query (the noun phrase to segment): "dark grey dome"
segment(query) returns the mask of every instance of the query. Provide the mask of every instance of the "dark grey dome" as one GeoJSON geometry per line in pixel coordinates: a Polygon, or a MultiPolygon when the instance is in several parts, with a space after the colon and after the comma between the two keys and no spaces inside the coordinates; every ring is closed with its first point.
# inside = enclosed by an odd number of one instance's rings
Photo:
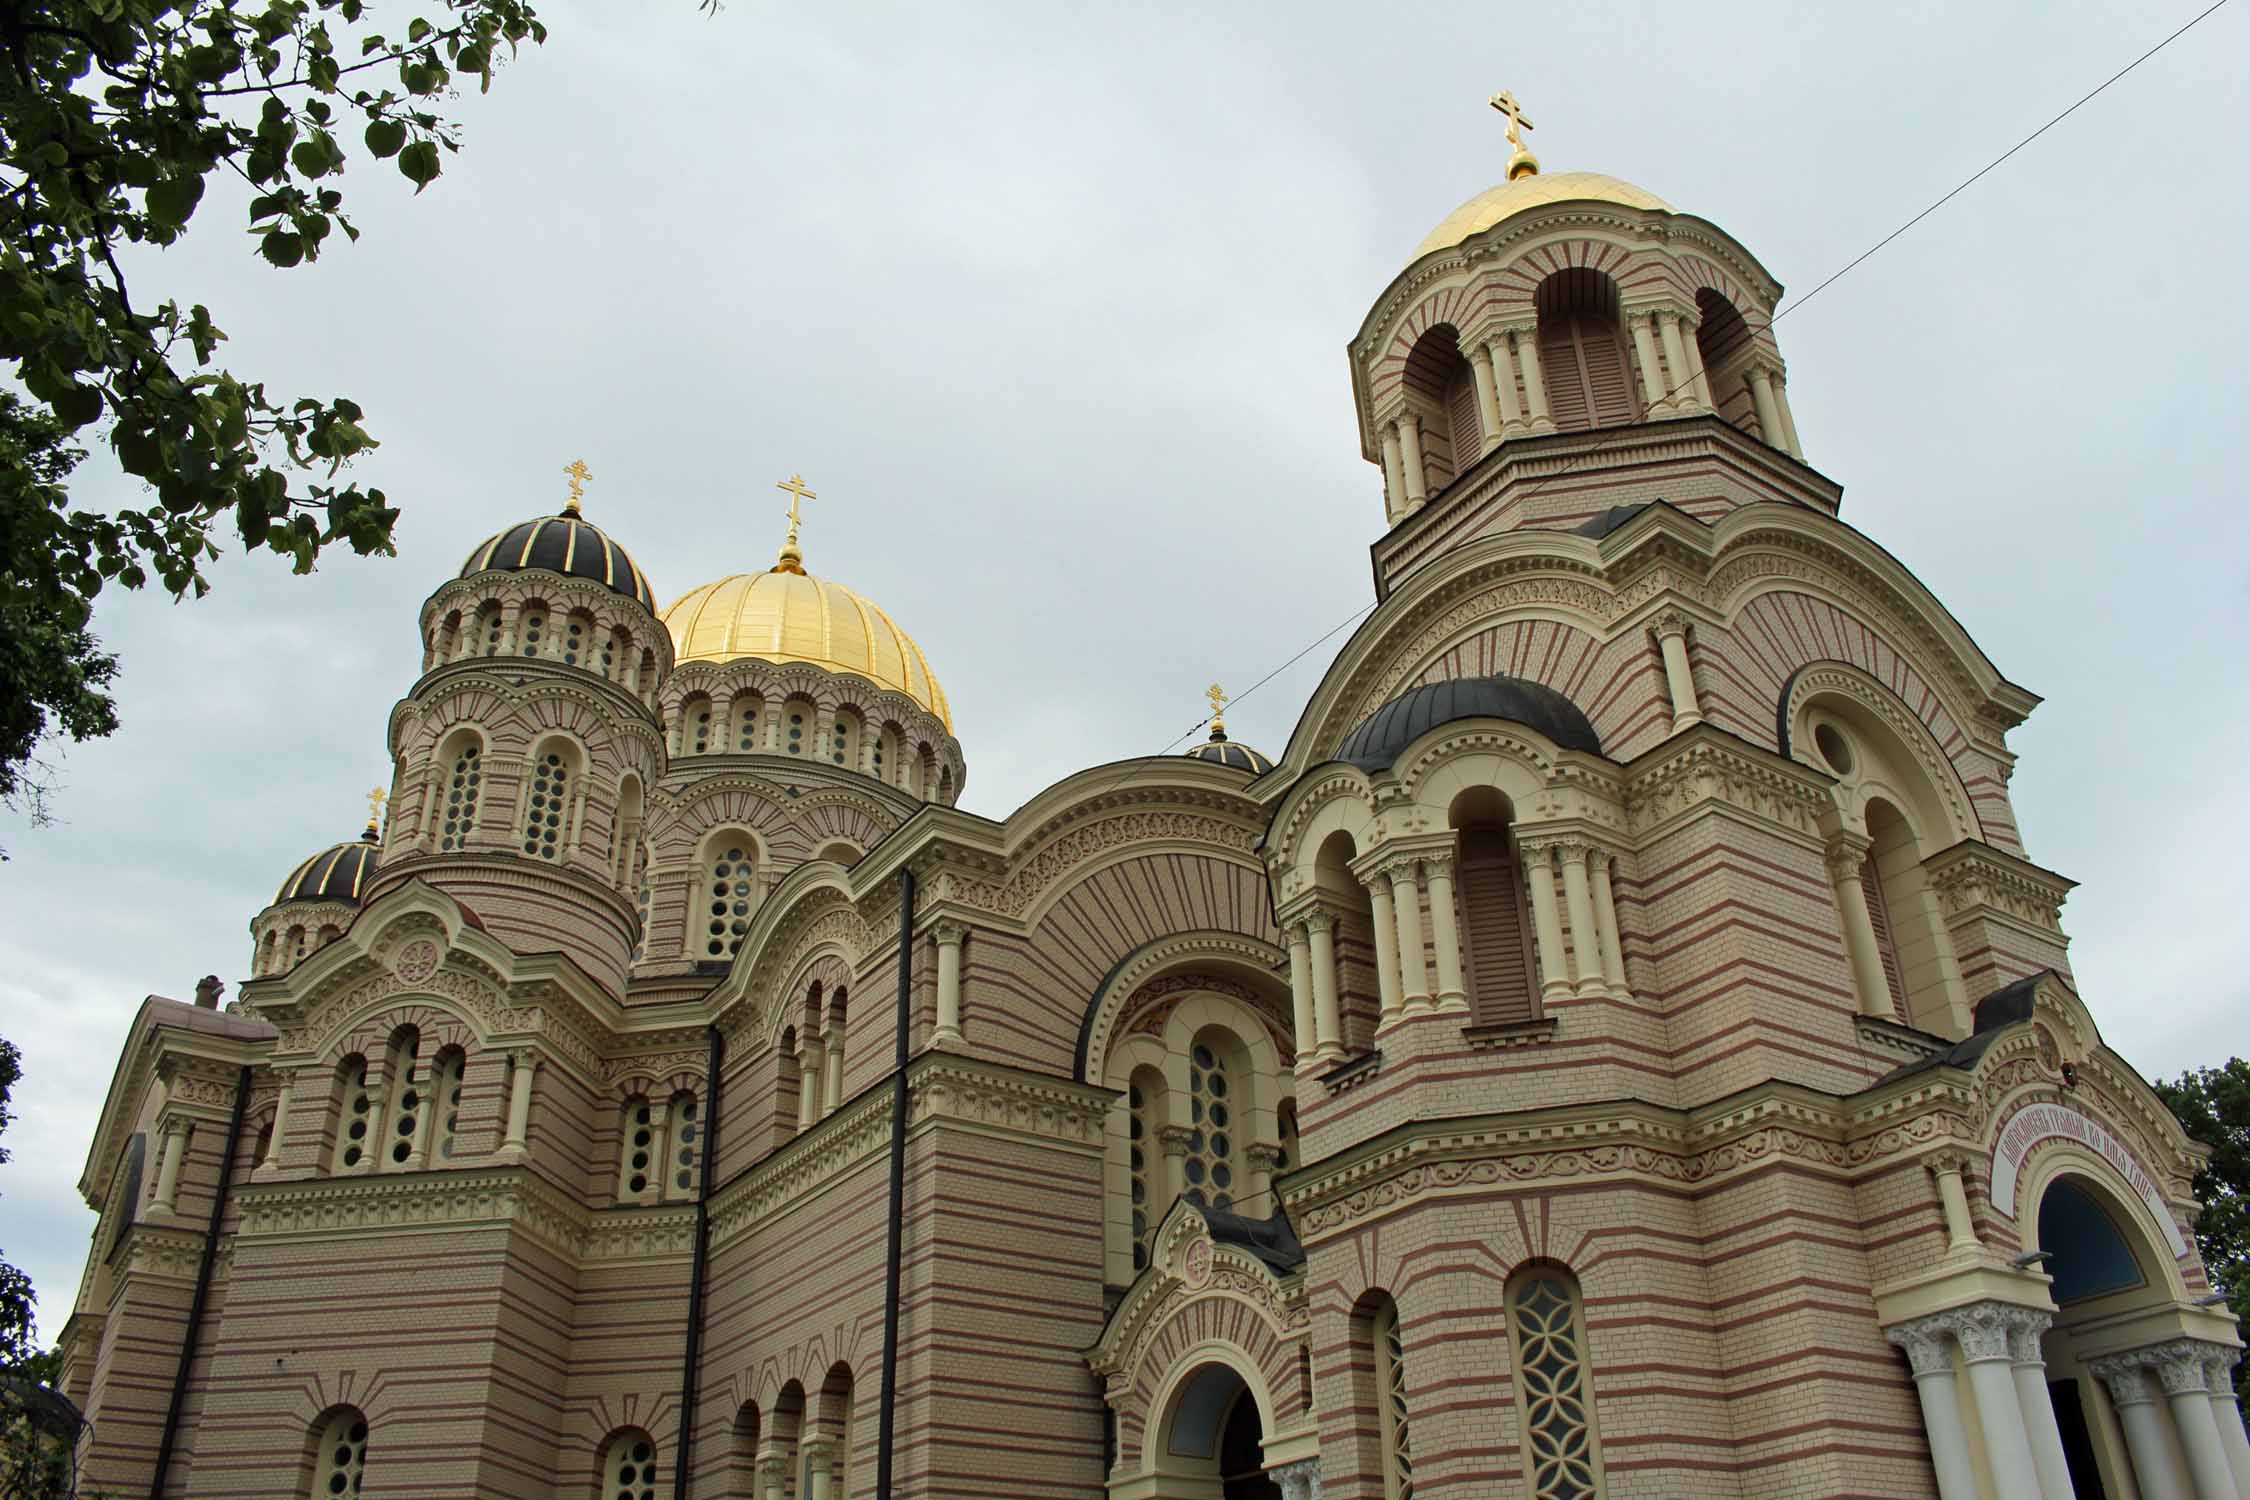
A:
{"type": "Polygon", "coordinates": [[[458,575],[463,579],[479,572],[539,569],[600,582],[612,592],[637,600],[653,614],[656,608],[652,587],[626,550],[572,509],[561,514],[528,520],[489,538],[468,555],[458,575]]]}
{"type": "Polygon", "coordinates": [[[375,828],[371,825],[358,841],[334,845],[311,856],[294,869],[282,885],[273,905],[304,901],[342,901],[356,905],[380,865],[380,846],[375,828]]]}
{"type": "Polygon", "coordinates": [[[1208,741],[1183,752],[1186,757],[1204,760],[1261,775],[1272,769],[1273,763],[1268,757],[1250,746],[1229,740],[1222,728],[1214,729],[1208,741]]]}
{"type": "Polygon", "coordinates": [[[1409,745],[1437,726],[1463,719],[1486,717],[1507,720],[1538,731],[1560,747],[1601,754],[1599,738],[1583,712],[1568,698],[1543,684],[1505,676],[1440,681],[1419,686],[1386,704],[1345,736],[1334,757],[1369,771],[1387,769],[1409,745]]]}

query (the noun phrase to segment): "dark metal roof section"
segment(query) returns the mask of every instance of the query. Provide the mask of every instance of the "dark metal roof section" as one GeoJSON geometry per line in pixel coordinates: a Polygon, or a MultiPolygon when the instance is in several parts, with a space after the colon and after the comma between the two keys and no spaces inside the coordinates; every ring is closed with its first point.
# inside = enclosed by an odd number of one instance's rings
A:
{"type": "Polygon", "coordinates": [[[1972,1010],[1973,1028],[1971,1036],[1929,1057],[1904,1063],[1876,1080],[1879,1084],[1943,1066],[1972,1069],[1998,1037],[1999,1032],[2011,1024],[2032,1018],[2037,987],[2044,981],[2058,977],[2053,970],[2042,970],[1992,992],[1976,1002],[1972,1010]]]}
{"type": "Polygon", "coordinates": [[[1588,520],[1570,528],[1574,533],[1597,539],[1605,537],[1616,530],[1648,508],[1651,501],[1638,504],[1616,506],[1588,520]]]}
{"type": "Polygon", "coordinates": [[[525,521],[480,543],[463,563],[459,576],[465,578],[480,572],[538,569],[598,581],[616,593],[638,601],[653,614],[657,607],[648,580],[622,546],[583,518],[568,513],[525,521]]]}
{"type": "Polygon", "coordinates": [[[307,901],[342,901],[356,906],[378,869],[380,850],[372,829],[359,840],[326,848],[298,865],[282,885],[273,905],[307,901]]]}
{"type": "Polygon", "coordinates": [[[1289,1274],[1302,1268],[1306,1260],[1305,1252],[1283,1210],[1277,1209],[1269,1220],[1257,1220],[1190,1202],[1206,1223],[1214,1242],[1242,1248],[1279,1274],[1289,1274]]]}
{"type": "Polygon", "coordinates": [[[1385,705],[1345,736],[1334,757],[1371,772],[1389,768],[1409,745],[1433,729],[1456,720],[1485,717],[1507,720],[1537,730],[1560,747],[1601,754],[1600,740],[1587,717],[1571,700],[1546,685],[1506,676],[1449,680],[1422,685],[1385,705]]]}
{"type": "Polygon", "coordinates": [[[1187,757],[1199,759],[1260,775],[1272,769],[1273,763],[1268,757],[1251,747],[1228,739],[1223,730],[1215,730],[1207,741],[1182,753],[1187,757]]]}

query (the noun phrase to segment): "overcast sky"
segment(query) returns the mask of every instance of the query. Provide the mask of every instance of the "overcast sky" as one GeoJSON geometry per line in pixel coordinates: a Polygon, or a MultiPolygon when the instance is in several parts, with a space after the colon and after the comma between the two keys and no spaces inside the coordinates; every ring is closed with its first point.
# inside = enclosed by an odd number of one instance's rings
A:
{"type": "MultiPolygon", "coordinates": [[[[1197,720],[1205,683],[1245,687],[1366,602],[1381,480],[1358,456],[1344,342],[1432,224],[1500,176],[1509,150],[1485,97],[1505,85],[1523,99],[1545,167],[1617,174],[1729,229],[1798,297],[2201,8],[2147,3],[1665,6],[786,6],[738,0],[713,20],[685,0],[551,4],[552,39],[460,104],[468,147],[419,200],[388,167],[358,162],[344,183],[364,239],[287,273],[256,260],[234,197],[207,199],[184,246],[136,266],[135,297],[209,303],[233,369],[281,394],[350,394],[384,445],[358,472],[404,508],[397,559],[335,557],[301,580],[269,554],[221,561],[204,603],[105,596],[96,625],[123,659],[121,732],[63,754],[54,828],[0,819],[0,1028],[26,1058],[0,1191],[0,1252],[36,1277],[46,1337],[68,1316],[93,1221],[74,1189],[124,1030],[141,998],[248,971],[248,923],[295,861],[359,830],[365,789],[389,782],[384,721],[418,670],[417,606],[484,535],[560,502],[565,462],[592,466],[587,513],[632,548],[664,602],[717,575],[768,565],[782,528],[778,478],[806,474],[808,566],[867,593],[921,642],[950,696],[970,768],[964,806],[997,817],[1077,767],[1163,748],[1197,720]]],[[[1844,515],[1911,566],[2009,677],[2048,699],[2019,732],[2013,793],[2031,859],[2083,882],[2064,910],[2077,978],[2110,1043],[2151,1075],[2242,1052],[2250,945],[2235,886],[2250,813],[2237,770],[2245,735],[2245,366],[2250,196],[2241,192],[2250,7],[2230,6],[1778,326],[1808,461],[1846,486],[1844,515]]],[[[1334,641],[1229,713],[1235,736],[1278,753],[1334,641]]],[[[81,472],[84,499],[106,507],[134,497],[98,458],[81,472]]]]}

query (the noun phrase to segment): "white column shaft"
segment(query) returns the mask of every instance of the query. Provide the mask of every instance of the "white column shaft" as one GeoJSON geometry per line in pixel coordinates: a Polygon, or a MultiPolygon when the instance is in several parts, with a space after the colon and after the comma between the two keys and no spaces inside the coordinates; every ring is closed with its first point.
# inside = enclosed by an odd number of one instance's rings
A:
{"type": "Polygon", "coordinates": [[[1998,1495],[2035,1497],[2040,1494],[2038,1471],[2031,1452],[2010,1361],[2004,1353],[1998,1357],[1970,1361],[1967,1366],[1968,1379],[1977,1407],[1988,1463],[1998,1495]]]}
{"type": "MultiPolygon", "coordinates": [[[[2213,1416],[2223,1441],[2241,1500],[2250,1500],[2250,1430],[2246,1430],[2238,1400],[2229,1384],[2215,1385],[2212,1401],[2213,1416]]],[[[2221,1371],[2221,1380],[2227,1379],[2227,1372],[2221,1371]]]]}
{"type": "Polygon", "coordinates": [[[1293,1045],[1296,1065],[1301,1070],[1315,1059],[1317,1047],[1317,1035],[1311,977],[1309,938],[1302,923],[1290,927],[1288,946],[1294,1029],[1293,1045]]]}
{"type": "Polygon", "coordinates": [[[1978,1500],[1979,1493],[1973,1461],[1960,1412],[1955,1376],[1949,1367],[1914,1376],[1941,1500],[1978,1500]]]}
{"type": "Polygon", "coordinates": [[[1381,440],[1387,519],[1395,521],[1406,507],[1405,477],[1400,441],[1396,423],[1384,425],[1381,440]]]}
{"type": "Polygon", "coordinates": [[[1652,316],[1640,313],[1631,319],[1631,335],[1640,370],[1644,406],[1650,415],[1658,414],[1667,408],[1651,325],[1652,316]]]}
{"type": "MultiPolygon", "coordinates": [[[[1503,428],[1497,400],[1496,377],[1488,350],[1480,345],[1471,350],[1470,358],[1473,377],[1475,382],[1482,433],[1481,451],[1488,452],[1500,442],[1503,428]]],[[[1461,455],[1456,455],[1456,468],[1466,467],[1461,455]]]]}
{"type": "Polygon", "coordinates": [[[520,1055],[515,1058],[511,1074],[508,1113],[504,1147],[519,1148],[526,1146],[535,1064],[520,1055]]]}
{"type": "Polygon", "coordinates": [[[1504,433],[1512,433],[1521,427],[1522,419],[1517,394],[1517,373],[1513,354],[1506,339],[1501,337],[1488,347],[1488,357],[1492,364],[1499,412],[1504,433]]]}
{"type": "Polygon", "coordinates": [[[1430,976],[1421,928],[1421,905],[1417,867],[1410,864],[1394,868],[1390,875],[1397,922],[1399,960],[1402,985],[1401,1000],[1404,1011],[1409,1014],[1428,1009],[1432,998],[1430,976]]]}
{"type": "Polygon", "coordinates": [[[1525,850],[1528,883],[1532,900],[1542,995],[1548,1001],[1567,995],[1571,988],[1554,884],[1551,853],[1545,849],[1525,850]]]}
{"type": "Polygon", "coordinates": [[[1534,430],[1548,432],[1554,431],[1545,390],[1535,330],[1523,330],[1516,338],[1516,348],[1523,365],[1526,395],[1534,430]]]}
{"type": "Polygon", "coordinates": [[[280,1085],[277,1097],[273,1127],[264,1159],[259,1165],[264,1168],[276,1168],[280,1167],[283,1145],[292,1099],[292,1083],[286,1076],[280,1085]]]}
{"type": "Polygon", "coordinates": [[[1427,869],[1438,976],[1436,1008],[1441,1011],[1467,1012],[1459,922],[1450,859],[1432,861],[1427,869]]]}
{"type": "Polygon", "coordinates": [[[1313,923],[1311,933],[1311,958],[1316,1032],[1320,1054],[1324,1059],[1342,1057],[1339,988],[1333,924],[1330,920],[1313,923]]]}
{"type": "Polygon", "coordinates": [[[937,972],[937,1018],[932,1040],[932,1047],[948,1046],[962,1041],[961,1003],[962,993],[961,968],[963,934],[942,930],[939,934],[937,972]]]}
{"type": "Polygon", "coordinates": [[[1895,1008],[1881,963],[1880,952],[1859,868],[1855,865],[1837,877],[1836,892],[1846,946],[1862,1014],[1887,1019],[1894,1018],[1895,1008]]]}
{"type": "Polygon", "coordinates": [[[1788,399],[1785,380],[1775,380],[1773,384],[1773,396],[1783,435],[1783,445],[1792,456],[1803,459],[1803,452],[1794,423],[1793,412],[1788,399]]]}
{"type": "Polygon", "coordinates": [[[1706,409],[1716,410],[1706,367],[1701,356],[1700,345],[1694,329],[1683,327],[1682,332],[1687,365],[1692,377],[1694,393],[1699,403],[1706,409]]]}
{"type": "Polygon", "coordinates": [[[831,1019],[825,1033],[826,1066],[823,1090],[824,1113],[833,1113],[842,1102],[843,1090],[844,1046],[843,1020],[839,1017],[831,1019]]]}
{"type": "Polygon", "coordinates": [[[1761,365],[1751,369],[1748,379],[1762,439],[1771,447],[1786,450],[1785,434],[1779,416],[1769,372],[1761,365]]]}
{"type": "Polygon", "coordinates": [[[2050,1391],[2046,1382],[2043,1362],[2016,1362],[2013,1372],[2017,1395],[2039,1480],[2039,1500],[2075,1500],[2050,1391]]]}
{"type": "Polygon", "coordinates": [[[819,1118],[821,1069],[814,1045],[809,1039],[802,1043],[797,1057],[799,1089],[798,1114],[798,1128],[807,1129],[819,1118]]]}
{"type": "Polygon", "coordinates": [[[2124,1434],[2134,1476],[2139,1485],[2142,1500],[2196,1500],[2178,1482],[2164,1438],[2164,1430],[2153,1400],[2143,1399],[2115,1404],[2124,1434]]]}
{"type": "Polygon", "coordinates": [[[175,1123],[164,1131],[155,1196],[155,1207],[167,1213],[176,1211],[179,1180],[188,1130],[185,1125],[175,1123]]]}
{"type": "Polygon", "coordinates": [[[1630,992],[1621,947],[1621,938],[1614,895],[1611,858],[1605,852],[1595,851],[1591,857],[1597,922],[1600,935],[1604,976],[1611,994],[1617,998],[1627,998],[1630,992]]]}
{"type": "Polygon", "coordinates": [[[2193,1389],[2168,1393],[2168,1400],[2199,1500],[2238,1500],[2239,1492],[2212,1410],[2212,1403],[2208,1391],[2193,1389]]]}
{"type": "Polygon", "coordinates": [[[1669,630],[1659,636],[1659,646],[1673,708],[1673,733],[1702,721],[1684,630],[1669,630]]]}
{"type": "Polygon", "coordinates": [[[1573,981],[1580,996],[1600,994],[1602,986],[1598,941],[1595,934],[1584,853],[1567,845],[1562,852],[1562,872],[1565,898],[1570,925],[1570,945],[1573,981]]]}
{"type": "Polygon", "coordinates": [[[1665,313],[1658,316],[1658,329],[1667,368],[1667,400],[1676,408],[1689,408],[1695,404],[1694,382],[1685,357],[1680,321],[1675,314],[1665,313]]]}
{"type": "Polygon", "coordinates": [[[1403,1013],[1403,993],[1399,971],[1396,916],[1390,883],[1385,876],[1377,875],[1366,882],[1371,910],[1382,1023],[1387,1025],[1403,1013]]]}
{"type": "Polygon", "coordinates": [[[1402,446],[1402,459],[1405,467],[1406,499],[1410,507],[1417,507],[1426,502],[1428,495],[1428,476],[1421,438],[1419,417],[1411,413],[1401,415],[1398,423],[1402,446]]]}

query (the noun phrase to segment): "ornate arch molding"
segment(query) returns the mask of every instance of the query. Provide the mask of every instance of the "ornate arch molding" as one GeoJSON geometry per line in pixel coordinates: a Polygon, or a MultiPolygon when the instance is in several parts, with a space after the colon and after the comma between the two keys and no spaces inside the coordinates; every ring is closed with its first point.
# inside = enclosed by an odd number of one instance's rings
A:
{"type": "Polygon", "coordinates": [[[1777,704],[1776,736],[1780,754],[1799,760],[1792,750],[1792,727],[1809,701],[1823,694],[1837,695],[1858,704],[1891,730],[1924,774],[1948,816],[1950,837],[1937,840],[1942,848],[1966,838],[1985,839],[1985,829],[1959,773],[1926,722],[1892,690],[1857,665],[1833,659],[1820,659],[1798,667],[1784,683],[1777,704]]]}
{"type": "Polygon", "coordinates": [[[430,702],[406,697],[394,707],[389,723],[389,743],[394,759],[422,753],[460,722],[474,723],[494,745],[519,754],[554,729],[563,729],[587,740],[587,727],[594,726],[621,753],[625,744],[636,744],[648,757],[642,762],[626,761],[632,767],[661,767],[665,762],[663,733],[637,698],[614,684],[595,682],[583,684],[542,675],[534,685],[521,686],[492,664],[509,658],[477,658],[436,670],[456,673],[430,702]],[[535,700],[542,705],[563,704],[572,712],[564,723],[554,724],[527,719],[525,711],[535,700]],[[484,694],[481,702],[463,704],[463,694],[484,694]]]}
{"type": "Polygon", "coordinates": [[[1120,1469],[1130,1473],[1152,1473],[1157,1455],[1150,1447],[1181,1384],[1204,1364],[1224,1363],[1240,1376],[1256,1400],[1269,1451],[1277,1439],[1309,1427],[1312,1415],[1304,1406],[1291,1367],[1309,1332],[1309,1304],[1299,1275],[1284,1278],[1244,1249],[1215,1241],[1201,1215],[1183,1202],[1176,1203],[1158,1230],[1151,1262],[1113,1312],[1086,1358],[1118,1420],[1120,1469]]]}
{"type": "Polygon", "coordinates": [[[831,954],[851,972],[873,948],[873,930],[856,903],[839,866],[813,860],[793,871],[751,917],[751,926],[725,978],[712,995],[713,1021],[732,1041],[745,1039],[755,1050],[773,1046],[792,1012],[788,1003],[800,978],[809,978],[814,961],[831,954]]]}
{"type": "Polygon", "coordinates": [[[1204,972],[1234,978],[1255,994],[1271,995],[1277,985],[1276,970],[1287,963],[1286,953],[1275,944],[1240,933],[1204,930],[1172,935],[1144,944],[1118,961],[1090,996],[1082,1021],[1075,1058],[1074,1079],[1081,1083],[1099,1081],[1120,1028],[1145,999],[1149,986],[1168,977],[1204,972]]]}

